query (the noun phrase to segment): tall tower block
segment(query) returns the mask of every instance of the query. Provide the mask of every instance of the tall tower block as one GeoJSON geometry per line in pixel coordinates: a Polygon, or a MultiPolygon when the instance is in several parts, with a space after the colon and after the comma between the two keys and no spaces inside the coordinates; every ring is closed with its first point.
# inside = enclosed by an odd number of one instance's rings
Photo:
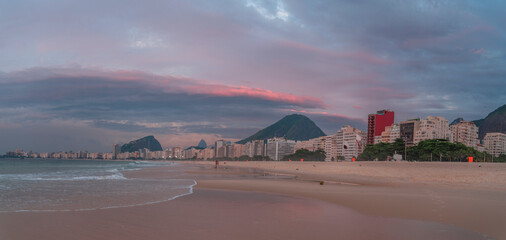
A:
{"type": "Polygon", "coordinates": [[[381,134],[385,129],[386,126],[391,126],[394,122],[394,112],[389,110],[381,110],[374,114],[369,114],[368,117],[368,125],[367,140],[367,144],[374,144],[376,135],[377,136],[381,136],[381,134]]]}

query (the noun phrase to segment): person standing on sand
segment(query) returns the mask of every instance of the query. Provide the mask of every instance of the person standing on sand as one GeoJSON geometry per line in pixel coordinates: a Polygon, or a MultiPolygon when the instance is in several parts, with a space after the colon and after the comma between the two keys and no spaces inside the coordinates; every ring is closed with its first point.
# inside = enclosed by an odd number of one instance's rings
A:
{"type": "Polygon", "coordinates": [[[215,168],[218,168],[219,162],[218,160],[215,160],[215,168]]]}

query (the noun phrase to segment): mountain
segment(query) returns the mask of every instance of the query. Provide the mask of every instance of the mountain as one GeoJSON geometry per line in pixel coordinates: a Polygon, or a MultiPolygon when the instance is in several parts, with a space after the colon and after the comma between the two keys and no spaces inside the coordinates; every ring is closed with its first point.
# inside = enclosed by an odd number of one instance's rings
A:
{"type": "Polygon", "coordinates": [[[162,151],[162,148],[159,142],[153,137],[155,136],[146,136],[146,137],[132,141],[128,143],[121,146],[121,152],[134,152],[145,148],[150,150],[151,151],[162,151]]]}
{"type": "Polygon", "coordinates": [[[454,120],[454,121],[450,123],[450,126],[461,122],[465,120],[464,119],[460,117],[454,120]]]}
{"type": "Polygon", "coordinates": [[[263,140],[268,139],[274,137],[284,137],[290,140],[298,140],[296,141],[306,140],[323,136],[326,136],[321,129],[311,120],[307,116],[296,114],[286,116],[277,122],[259,131],[253,135],[236,143],[242,144],[254,140],[263,140]]]}
{"type": "Polygon", "coordinates": [[[486,133],[491,132],[499,132],[506,133],[506,104],[491,112],[492,113],[488,114],[484,119],[481,119],[473,121],[479,128],[479,139],[483,139],[486,133]]]}
{"type": "Polygon", "coordinates": [[[197,146],[198,147],[203,149],[207,148],[207,145],[204,139],[201,139],[197,146]]]}

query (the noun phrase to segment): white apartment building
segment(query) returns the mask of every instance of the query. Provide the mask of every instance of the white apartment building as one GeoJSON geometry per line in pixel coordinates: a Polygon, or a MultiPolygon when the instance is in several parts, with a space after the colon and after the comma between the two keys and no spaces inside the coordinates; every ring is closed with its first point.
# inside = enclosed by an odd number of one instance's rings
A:
{"type": "Polygon", "coordinates": [[[266,155],[272,160],[278,161],[280,160],[285,156],[294,153],[294,149],[296,142],[292,140],[288,140],[284,138],[272,138],[267,140],[267,146],[266,155]]]}
{"type": "Polygon", "coordinates": [[[395,142],[396,139],[400,138],[400,128],[399,124],[393,124],[390,126],[385,127],[385,130],[382,132],[381,137],[381,142],[387,143],[391,143],[395,142]]]}
{"type": "Polygon", "coordinates": [[[245,144],[245,148],[243,154],[244,155],[246,155],[250,157],[259,156],[263,156],[266,154],[264,153],[265,147],[264,140],[256,140],[248,142],[245,144]]]}
{"type": "Polygon", "coordinates": [[[336,136],[337,150],[337,157],[343,157],[347,161],[351,161],[353,157],[357,157],[361,153],[362,153],[365,147],[366,141],[366,133],[360,130],[350,126],[343,126],[338,132],[336,136]]]}
{"type": "Polygon", "coordinates": [[[442,117],[438,117],[428,116],[427,119],[420,119],[420,122],[418,128],[415,133],[414,138],[414,143],[415,145],[422,141],[430,139],[449,139],[449,134],[450,130],[448,120],[442,117]]]}
{"type": "Polygon", "coordinates": [[[469,147],[471,147],[475,148],[478,144],[479,143],[478,136],[478,128],[473,122],[469,121],[461,121],[461,122],[454,124],[450,126],[450,141],[456,143],[458,142],[463,144],[469,147]]]}
{"type": "Polygon", "coordinates": [[[492,132],[490,133],[486,133],[486,134],[484,138],[484,147],[486,152],[497,157],[502,154],[506,154],[506,134],[498,132],[492,132]]]}
{"type": "Polygon", "coordinates": [[[325,147],[324,152],[325,150],[326,156],[325,161],[337,161],[338,150],[337,141],[337,134],[333,134],[335,135],[326,136],[325,141],[325,147]]]}

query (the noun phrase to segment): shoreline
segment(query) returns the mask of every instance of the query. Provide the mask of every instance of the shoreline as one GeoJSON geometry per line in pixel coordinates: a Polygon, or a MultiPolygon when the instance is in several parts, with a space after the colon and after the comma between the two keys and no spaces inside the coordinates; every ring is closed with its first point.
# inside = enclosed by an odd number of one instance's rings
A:
{"type": "Polygon", "coordinates": [[[213,239],[228,240],[243,239],[247,240],[270,239],[335,239],[339,237],[347,239],[458,239],[488,239],[482,234],[453,226],[420,221],[368,216],[337,205],[313,199],[265,193],[225,190],[199,189],[193,194],[167,202],[137,207],[68,213],[34,213],[0,214],[0,239],[122,239],[213,239]]]}

